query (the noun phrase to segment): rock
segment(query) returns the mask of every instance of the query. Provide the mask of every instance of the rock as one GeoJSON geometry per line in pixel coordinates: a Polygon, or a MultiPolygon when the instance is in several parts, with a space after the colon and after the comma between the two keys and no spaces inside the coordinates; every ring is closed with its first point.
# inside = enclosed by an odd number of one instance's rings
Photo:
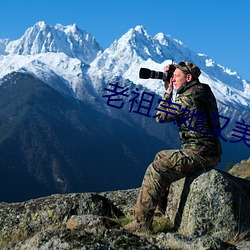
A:
{"type": "Polygon", "coordinates": [[[229,171],[230,174],[235,176],[238,177],[243,178],[249,180],[250,180],[250,158],[246,160],[243,160],[239,163],[233,166],[229,171]]]}
{"type": "Polygon", "coordinates": [[[102,195],[108,199],[112,201],[112,203],[120,209],[123,213],[128,214],[132,214],[139,192],[140,188],[135,188],[137,189],[120,190],[109,192],[104,192],[99,194],[102,195]]]}
{"type": "Polygon", "coordinates": [[[188,237],[180,234],[172,233],[165,233],[167,234],[161,233],[157,238],[158,246],[161,248],[167,247],[171,249],[193,250],[199,250],[208,249],[219,250],[228,249],[228,245],[220,240],[220,239],[207,234],[199,237],[188,237]]]}
{"type": "Polygon", "coordinates": [[[200,236],[206,234],[212,235],[226,241],[238,234],[250,230],[250,218],[249,214],[250,208],[250,181],[235,177],[225,172],[214,169],[206,172],[197,172],[194,176],[180,180],[172,184],[169,191],[166,214],[170,220],[175,226],[181,234],[189,236],[194,235],[200,236]]]}
{"type": "Polygon", "coordinates": [[[117,207],[112,204],[112,202],[103,196],[93,193],[86,193],[82,194],[77,194],[55,195],[51,196],[19,203],[0,203],[0,246],[16,239],[22,240],[46,228],[57,228],[64,227],[69,218],[73,215],[89,215],[102,216],[112,218],[118,218],[124,215],[117,207]]]}
{"type": "MultiPolygon", "coordinates": [[[[35,250],[48,249],[52,250],[65,249],[157,249],[165,250],[172,249],[249,249],[250,209],[250,181],[235,177],[227,173],[213,169],[214,170],[197,172],[194,176],[182,179],[173,183],[170,188],[167,203],[166,215],[175,227],[175,232],[159,232],[152,235],[135,235],[124,230],[120,224],[125,215],[130,216],[136,201],[139,189],[121,190],[111,192],[56,195],[18,203],[0,203],[0,249],[9,250],[30,249],[35,250]]],[[[154,222],[160,224],[157,216],[154,222]]]]}
{"type": "Polygon", "coordinates": [[[72,215],[66,223],[66,228],[69,229],[83,229],[88,227],[89,228],[108,228],[106,229],[113,228],[120,228],[120,225],[109,218],[107,217],[92,215],[72,215]]]}
{"type": "Polygon", "coordinates": [[[248,239],[249,240],[245,240],[237,242],[236,245],[237,250],[249,250],[250,248],[250,240],[248,239]]]}
{"type": "Polygon", "coordinates": [[[64,229],[50,230],[42,231],[21,242],[10,244],[3,249],[6,250],[25,250],[29,249],[36,250],[66,250],[77,249],[86,250],[109,249],[116,250],[125,249],[132,250],[136,249],[149,250],[157,250],[159,249],[155,244],[150,242],[145,237],[141,237],[119,230],[95,229],[89,230],[89,228],[81,230],[70,230],[64,229]]]}

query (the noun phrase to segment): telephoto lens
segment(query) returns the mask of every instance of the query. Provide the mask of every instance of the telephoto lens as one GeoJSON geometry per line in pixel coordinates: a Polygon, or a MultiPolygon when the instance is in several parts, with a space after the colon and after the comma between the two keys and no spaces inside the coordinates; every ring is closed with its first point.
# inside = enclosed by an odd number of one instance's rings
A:
{"type": "Polygon", "coordinates": [[[150,79],[148,78],[154,79],[158,79],[167,80],[169,82],[171,78],[173,75],[174,69],[175,71],[175,67],[172,63],[169,67],[169,68],[168,72],[162,72],[151,70],[147,68],[140,68],[139,75],[140,78],[145,79],[150,79]]]}
{"type": "Polygon", "coordinates": [[[139,78],[145,79],[149,79],[151,74],[151,70],[147,68],[140,68],[139,74],[139,78]]]}
{"type": "Polygon", "coordinates": [[[140,68],[139,75],[140,78],[145,79],[150,79],[148,78],[157,79],[165,79],[167,78],[167,74],[164,72],[160,72],[148,69],[149,68],[140,68]]]}

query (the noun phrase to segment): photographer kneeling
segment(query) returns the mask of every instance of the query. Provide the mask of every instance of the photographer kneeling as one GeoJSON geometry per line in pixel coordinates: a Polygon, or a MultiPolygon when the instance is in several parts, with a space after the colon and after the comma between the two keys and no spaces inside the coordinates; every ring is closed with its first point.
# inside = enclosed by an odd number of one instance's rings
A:
{"type": "MultiPolygon", "coordinates": [[[[181,149],[175,150],[164,150],[157,153],[154,160],[147,168],[137,200],[134,211],[135,220],[125,226],[125,229],[133,232],[137,231],[147,232],[152,230],[152,222],[156,206],[161,203],[171,183],[195,172],[200,169],[216,167],[219,162],[222,151],[218,132],[220,129],[218,110],[216,100],[208,84],[200,83],[199,78],[201,71],[195,64],[188,62],[182,62],[175,66],[173,76],[169,79],[163,79],[166,91],[158,107],[156,115],[156,121],[162,123],[175,122],[179,130],[179,133],[182,144],[181,149]],[[174,104],[171,100],[174,86],[177,92],[174,104]]],[[[167,73],[173,66],[173,64],[163,68],[167,73]]]]}

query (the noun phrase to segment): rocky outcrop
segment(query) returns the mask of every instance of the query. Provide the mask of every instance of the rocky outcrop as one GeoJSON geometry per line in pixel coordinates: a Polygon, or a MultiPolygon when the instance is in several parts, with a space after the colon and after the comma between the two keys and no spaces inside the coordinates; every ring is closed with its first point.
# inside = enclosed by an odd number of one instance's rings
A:
{"type": "Polygon", "coordinates": [[[151,235],[140,235],[132,234],[124,230],[122,226],[130,219],[139,189],[123,190],[96,194],[92,193],[56,195],[19,203],[0,203],[0,249],[123,249],[250,249],[249,237],[250,225],[250,181],[235,177],[227,173],[216,170],[197,172],[194,176],[177,181],[171,185],[167,200],[166,216],[160,217],[155,217],[154,226],[155,233],[151,235]],[[162,227],[159,231],[159,218],[164,219],[168,218],[170,227],[162,227]]]}
{"type": "Polygon", "coordinates": [[[205,172],[198,172],[192,177],[179,180],[171,185],[168,197],[167,215],[172,223],[174,223],[179,232],[185,235],[200,235],[209,234],[220,238],[223,240],[228,240],[234,236],[250,229],[250,218],[249,214],[250,208],[250,182],[246,180],[238,178],[224,172],[221,172],[217,170],[212,170],[205,172]]]}
{"type": "Polygon", "coordinates": [[[249,180],[250,180],[250,158],[249,158],[245,160],[243,160],[240,162],[234,165],[229,171],[229,173],[237,177],[243,178],[249,180]]]}

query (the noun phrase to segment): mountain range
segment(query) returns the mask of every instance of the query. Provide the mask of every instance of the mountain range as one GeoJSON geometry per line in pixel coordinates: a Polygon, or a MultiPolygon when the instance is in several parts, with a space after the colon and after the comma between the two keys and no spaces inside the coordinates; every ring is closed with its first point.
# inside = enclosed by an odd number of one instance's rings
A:
{"type": "Polygon", "coordinates": [[[0,200],[9,201],[23,200],[53,193],[96,191],[112,190],[139,186],[147,165],[152,161],[156,152],[165,149],[178,147],[180,144],[175,126],[171,124],[161,126],[155,123],[153,116],[157,101],[165,91],[161,80],[140,79],[138,73],[142,66],[161,72],[165,65],[186,60],[196,63],[202,71],[200,80],[210,85],[216,97],[221,116],[229,118],[230,122],[221,133],[226,142],[222,139],[224,153],[219,167],[224,168],[230,163],[234,163],[249,157],[249,148],[244,141],[232,143],[230,135],[237,121],[250,124],[250,83],[231,70],[220,65],[206,55],[197,53],[187,48],[184,43],[168,35],[159,32],[152,38],[143,26],[132,28],[120,38],[113,43],[104,51],[92,35],[78,28],[76,24],[65,26],[58,24],[51,26],[42,21],[26,30],[22,37],[14,41],[6,38],[0,40],[0,155],[0,173],[2,192],[0,200]],[[143,93],[154,98],[150,112],[146,115],[138,112],[138,102],[131,107],[131,95],[136,93],[141,97],[143,93]],[[116,82],[120,88],[127,89],[127,96],[120,96],[116,107],[111,106],[106,95],[116,82]]]}

